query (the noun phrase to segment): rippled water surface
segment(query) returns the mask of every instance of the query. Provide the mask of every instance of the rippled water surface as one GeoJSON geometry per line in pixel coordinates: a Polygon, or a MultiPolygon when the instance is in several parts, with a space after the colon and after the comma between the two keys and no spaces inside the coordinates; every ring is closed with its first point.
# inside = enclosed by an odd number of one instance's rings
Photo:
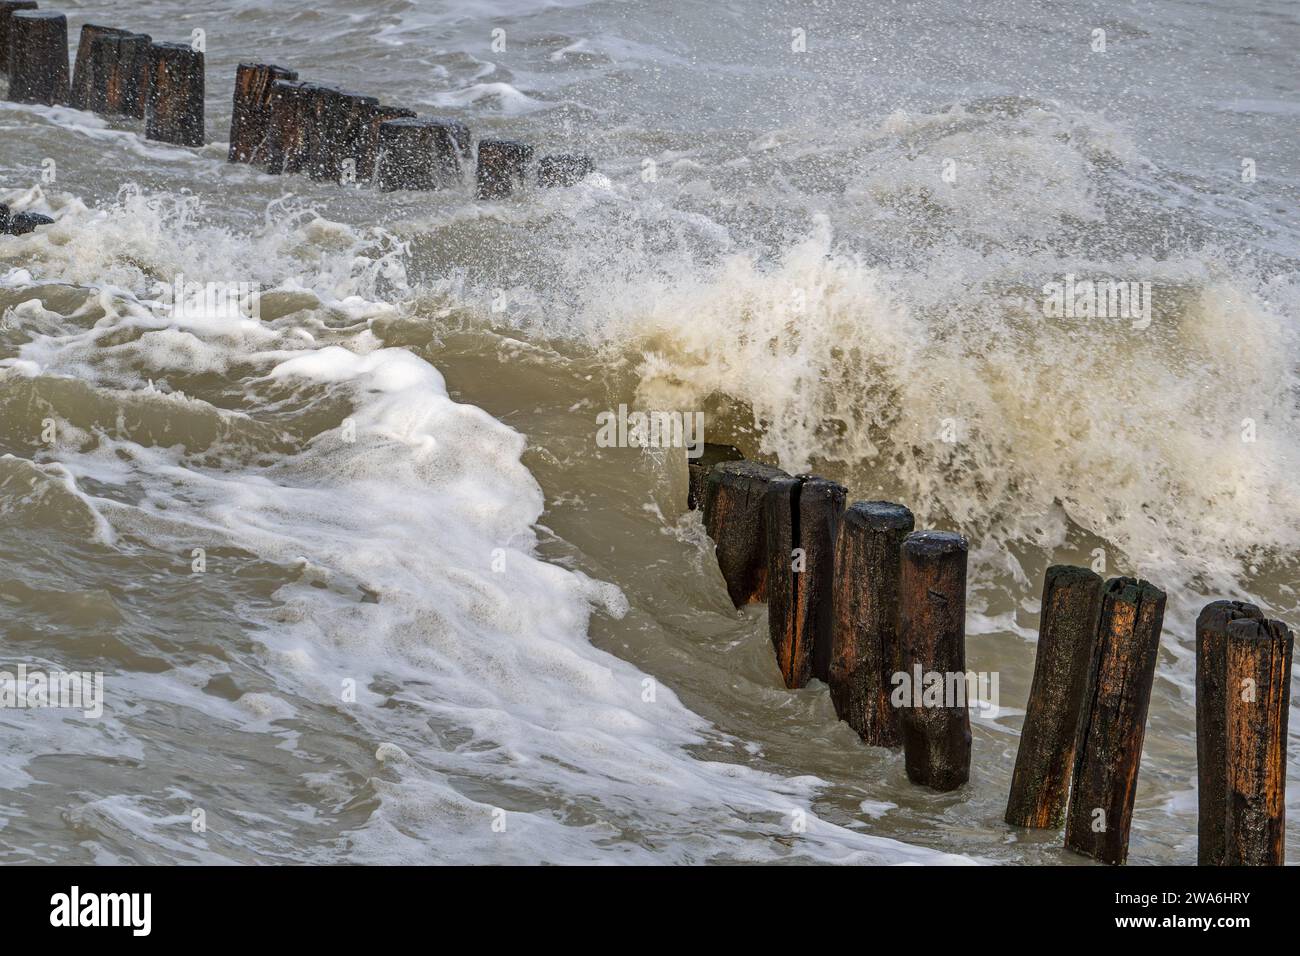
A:
{"type": "Polygon", "coordinates": [[[1300,538],[1299,117],[1295,63],[1300,17],[1293,3],[779,2],[165,2],[65,4],[73,37],[89,21],[180,41],[205,31],[208,146],[191,150],[144,141],[138,123],[0,101],[0,201],[56,217],[54,226],[0,244],[0,665],[104,672],[105,714],[0,708],[0,862],[1072,862],[1056,832],[1016,832],[1001,822],[1032,670],[1043,569],[1104,558],[1108,574],[1143,574],[1170,593],[1133,822],[1131,863],[1194,863],[1196,819],[1192,621],[1207,599],[1250,598],[1296,627],[1300,538]],[[684,453],[598,447],[595,416],[619,406],[705,411],[707,436],[774,463],[843,480],[853,497],[905,501],[925,526],[964,531],[971,541],[967,666],[1000,674],[1000,715],[975,719],[971,783],[947,795],[910,786],[899,754],[864,747],[835,716],[824,685],[787,692],[773,661],[763,606],[732,610],[697,516],[685,513],[684,453]],[[576,187],[476,203],[469,188],[383,195],[225,163],[235,65],[256,59],[548,151],[591,154],[599,172],[576,187]],[[1041,287],[1070,275],[1152,283],[1152,322],[1043,316],[1041,287]],[[172,316],[156,308],[157,286],[184,280],[258,284],[260,320],[172,316]]]}

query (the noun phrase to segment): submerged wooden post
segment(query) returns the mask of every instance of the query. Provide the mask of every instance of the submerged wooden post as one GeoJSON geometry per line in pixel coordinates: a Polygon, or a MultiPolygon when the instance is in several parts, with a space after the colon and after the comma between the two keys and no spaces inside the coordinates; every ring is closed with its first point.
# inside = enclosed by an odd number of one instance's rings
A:
{"type": "Polygon", "coordinates": [[[845,512],[839,529],[834,580],[832,651],[829,676],[830,692],[838,718],[847,722],[867,744],[895,748],[902,743],[898,710],[890,701],[892,675],[902,671],[898,626],[900,555],[903,540],[914,528],[913,512],[901,505],[882,501],[854,502],[845,512]]]}
{"type": "Polygon", "coordinates": [[[766,599],[767,565],[764,498],[768,485],[775,480],[789,476],[781,469],[749,461],[728,461],[717,465],[709,474],[706,484],[703,513],[706,531],[715,543],[715,554],[731,600],[736,608],[766,599]]]}
{"type": "Polygon", "coordinates": [[[228,161],[232,163],[253,163],[270,130],[273,86],[279,80],[297,80],[297,72],[273,64],[241,63],[237,69],[234,93],[228,161]]]}
{"type": "Polygon", "coordinates": [[[687,510],[695,510],[701,507],[704,498],[707,479],[714,466],[725,461],[743,460],[743,455],[735,446],[713,443],[705,443],[701,455],[697,458],[688,458],[688,491],[687,510]]]}
{"type": "Polygon", "coordinates": [[[1052,828],[1063,825],[1072,770],[1079,717],[1096,648],[1103,582],[1099,575],[1085,568],[1057,565],[1046,569],[1033,679],[1020,739],[1005,817],[1007,823],[1019,827],[1052,828]]]}
{"type": "Polygon", "coordinates": [[[11,17],[17,10],[32,10],[37,9],[38,5],[34,0],[0,0],[0,73],[8,73],[9,48],[11,32],[11,17]]]}
{"type": "Polygon", "coordinates": [[[108,44],[95,45],[96,38],[123,35],[128,32],[120,29],[85,23],[81,29],[70,88],[69,106],[82,110],[94,110],[93,97],[97,85],[101,91],[106,88],[108,65],[106,55],[111,51],[108,44]]]}
{"type": "Polygon", "coordinates": [[[67,104],[69,95],[68,43],[66,18],[63,14],[31,10],[16,10],[9,19],[9,100],[16,102],[50,106],[67,104]]]}
{"type": "Polygon", "coordinates": [[[33,232],[39,226],[52,224],[55,220],[42,214],[26,212],[13,215],[8,221],[5,230],[10,235],[18,236],[33,232]]]}
{"type": "Polygon", "coordinates": [[[1081,716],[1066,823],[1065,842],[1066,848],[1109,864],[1123,864],[1127,857],[1130,827],[1146,721],[1167,595],[1150,583],[1130,578],[1115,578],[1106,583],[1103,593],[1098,645],[1081,716]]]}
{"type": "Polygon", "coordinates": [[[557,154],[542,157],[538,164],[537,180],[540,187],[569,187],[575,185],[587,176],[594,172],[594,163],[588,156],[569,154],[557,154]]]}
{"type": "Polygon", "coordinates": [[[443,121],[421,118],[405,118],[384,121],[380,126],[378,159],[374,178],[376,186],[382,191],[407,190],[431,190],[451,185],[460,179],[459,148],[453,127],[443,121]]]}
{"type": "Polygon", "coordinates": [[[1226,654],[1226,751],[1227,781],[1224,864],[1231,866],[1282,866],[1285,860],[1285,805],[1287,742],[1293,636],[1282,622],[1274,620],[1239,619],[1228,624],[1226,654]]]}
{"type": "Polygon", "coordinates": [[[533,154],[533,147],[514,141],[490,139],[480,141],[478,145],[477,178],[476,196],[480,199],[496,199],[508,197],[516,186],[522,186],[525,179],[527,165],[533,154]]]}
{"type": "Polygon", "coordinates": [[[907,774],[912,782],[943,792],[955,789],[968,781],[972,740],[966,696],[964,623],[968,548],[966,540],[957,533],[922,531],[909,534],[901,545],[899,627],[902,673],[911,694],[899,716],[907,774]]]}
{"type": "Polygon", "coordinates": [[[1227,646],[1229,625],[1236,620],[1263,620],[1263,613],[1256,605],[1238,601],[1216,601],[1205,606],[1199,615],[1196,624],[1196,731],[1198,778],[1198,866],[1224,866],[1226,846],[1227,786],[1226,725],[1227,699],[1227,646]]]}
{"type": "Polygon", "coordinates": [[[783,477],[770,482],[764,496],[769,632],[786,686],[793,689],[805,686],[812,677],[829,681],[833,623],[832,603],[836,538],[847,495],[843,485],[815,476],[783,477]]]}
{"type": "Polygon", "coordinates": [[[145,134],[147,139],[178,145],[196,147],[204,145],[204,54],[186,44],[174,43],[154,43],[151,48],[145,134]]]}

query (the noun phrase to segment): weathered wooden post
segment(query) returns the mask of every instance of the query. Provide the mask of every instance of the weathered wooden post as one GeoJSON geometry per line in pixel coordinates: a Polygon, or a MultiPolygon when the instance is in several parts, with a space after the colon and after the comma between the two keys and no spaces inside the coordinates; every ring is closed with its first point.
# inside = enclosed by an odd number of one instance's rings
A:
{"type": "Polygon", "coordinates": [[[232,163],[252,163],[270,130],[273,86],[279,80],[297,80],[297,72],[272,64],[242,63],[237,67],[233,104],[228,161],[232,163]]]}
{"type": "Polygon", "coordinates": [[[9,219],[6,230],[8,234],[16,236],[30,233],[40,226],[52,224],[55,220],[42,214],[27,212],[23,212],[14,215],[9,219]]]}
{"type": "Polygon", "coordinates": [[[961,535],[935,530],[909,533],[901,545],[899,624],[902,676],[910,685],[911,693],[899,715],[906,769],[910,781],[942,792],[954,790],[968,780],[972,741],[966,695],[964,634],[968,544],[961,535]]]}
{"type": "Polygon", "coordinates": [[[97,86],[102,91],[106,89],[107,82],[108,62],[105,58],[110,51],[109,44],[101,44],[96,49],[95,38],[122,35],[128,32],[120,29],[84,23],[81,29],[70,88],[69,106],[82,110],[94,110],[94,93],[97,86]]]}
{"type": "Polygon", "coordinates": [[[514,141],[488,139],[479,141],[478,148],[476,197],[480,199],[496,199],[508,197],[516,186],[522,186],[525,180],[527,165],[533,156],[533,147],[514,141]]]}
{"type": "Polygon", "coordinates": [[[805,686],[810,678],[829,681],[833,623],[833,594],[836,538],[847,492],[843,486],[820,477],[803,475],[772,480],[764,494],[769,632],[786,686],[793,689],[805,686]]]}
{"type": "Polygon", "coordinates": [[[204,145],[204,54],[188,45],[179,43],[154,43],[151,48],[150,79],[145,120],[145,135],[147,139],[178,145],[196,147],[204,145]]]}
{"type": "Polygon", "coordinates": [[[1232,866],[1282,866],[1285,860],[1285,801],[1288,721],[1293,640],[1290,630],[1280,621],[1243,618],[1227,624],[1226,667],[1226,750],[1227,780],[1224,864],[1232,866]]]}
{"type": "Polygon", "coordinates": [[[1130,578],[1115,578],[1106,583],[1103,593],[1098,645],[1081,716],[1066,823],[1065,842],[1066,848],[1110,864],[1123,864],[1127,858],[1129,834],[1146,721],[1167,595],[1150,583],[1130,578]]]}
{"type": "Polygon", "coordinates": [[[380,128],[384,122],[394,119],[415,118],[417,114],[410,109],[388,105],[377,104],[370,111],[366,119],[358,146],[357,167],[357,177],[359,182],[369,182],[373,180],[379,151],[380,128]]]}
{"type": "Polygon", "coordinates": [[[1103,582],[1099,575],[1085,568],[1057,565],[1046,569],[1034,673],[1004,820],[1015,827],[1052,828],[1063,825],[1072,769],[1079,718],[1097,644],[1103,582]]]}
{"type": "Polygon", "coordinates": [[[408,190],[430,190],[452,185],[460,179],[459,150],[453,127],[443,121],[421,118],[404,118],[384,121],[380,126],[379,152],[374,182],[381,191],[408,190]]]}
{"type": "Polygon", "coordinates": [[[352,185],[362,181],[359,170],[368,137],[371,118],[380,105],[377,98],[348,91],[339,91],[330,103],[331,111],[326,129],[329,144],[321,177],[337,183],[352,185]]]}
{"type": "Polygon", "coordinates": [[[1224,865],[1226,846],[1225,827],[1227,816],[1227,765],[1226,742],[1227,684],[1227,645],[1229,624],[1238,620],[1263,620],[1263,613],[1255,605],[1238,601],[1216,601],[1205,606],[1196,621],[1196,730],[1198,773],[1198,864],[1205,866],[1224,865]]]}
{"type": "Polygon", "coordinates": [[[300,171],[306,152],[306,139],[304,110],[311,91],[316,85],[303,81],[276,80],[272,83],[271,104],[271,117],[268,132],[261,146],[255,149],[253,161],[263,165],[269,174],[292,173],[300,171]]]}
{"type": "Polygon", "coordinates": [[[8,67],[11,24],[11,18],[14,12],[21,10],[32,10],[37,9],[38,5],[34,0],[0,0],[0,73],[8,73],[8,67]]]}
{"type": "Polygon", "coordinates": [[[832,652],[828,684],[837,716],[848,723],[868,745],[897,748],[902,742],[898,710],[890,701],[892,676],[902,671],[901,649],[898,637],[899,580],[902,542],[914,528],[913,512],[901,505],[882,501],[854,502],[844,513],[838,533],[834,582],[832,652]]]}
{"type": "Polygon", "coordinates": [[[9,18],[9,100],[16,102],[50,106],[67,104],[69,93],[67,23],[64,14],[29,10],[15,10],[9,18]]]}
{"type": "Polygon", "coordinates": [[[96,75],[96,89],[92,95],[92,108],[107,115],[120,115],[144,120],[150,86],[150,73],[153,42],[147,34],[127,33],[119,36],[109,35],[96,37],[93,44],[95,49],[106,48],[109,52],[95,57],[97,61],[107,61],[107,73],[102,77],[96,75]]]}
{"type": "Polygon", "coordinates": [[[749,461],[729,461],[718,464],[710,473],[706,483],[703,514],[706,531],[715,543],[716,557],[730,597],[736,608],[766,599],[767,569],[764,497],[770,482],[789,476],[781,469],[749,461]]]}
{"type": "Polygon", "coordinates": [[[698,458],[688,458],[688,491],[687,510],[694,510],[701,507],[704,499],[707,479],[714,466],[725,461],[743,460],[743,453],[733,446],[715,443],[705,443],[702,453],[698,458]]]}
{"type": "Polygon", "coordinates": [[[537,182],[541,187],[569,187],[575,185],[595,170],[593,160],[584,155],[556,154],[542,157],[538,164],[537,182]]]}

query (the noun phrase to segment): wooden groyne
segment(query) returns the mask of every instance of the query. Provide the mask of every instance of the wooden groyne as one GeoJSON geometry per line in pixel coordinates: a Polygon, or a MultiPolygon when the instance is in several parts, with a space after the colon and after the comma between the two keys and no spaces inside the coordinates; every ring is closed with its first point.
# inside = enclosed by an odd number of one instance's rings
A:
{"type": "MultiPolygon", "coordinates": [[[[790,476],[777,467],[749,461],[733,446],[709,444],[689,464],[688,509],[699,508],[733,606],[766,601],[775,656],[785,686],[799,688],[815,677],[828,683],[836,712],[867,744],[902,750],[909,780],[936,791],[956,791],[969,779],[971,763],[970,700],[939,692],[967,677],[964,640],[967,543],[958,533],[914,529],[913,513],[902,504],[879,501],[847,503],[844,487],[813,475],[790,476]]],[[[1065,848],[1108,864],[1126,863],[1147,714],[1159,650],[1167,595],[1152,583],[1127,577],[1104,579],[1087,569],[1056,564],[1046,570],[1034,673],[1004,818],[1012,827],[1062,830],[1065,848]]],[[[1283,865],[1285,838],[1286,740],[1293,638],[1289,629],[1246,603],[1219,601],[1206,606],[1197,623],[1197,736],[1199,779],[1199,862],[1204,865],[1283,865]]]]}
{"type": "MultiPolygon", "coordinates": [[[[475,142],[468,127],[454,119],[418,116],[413,109],[382,103],[378,98],[316,82],[300,81],[296,70],[268,63],[241,62],[235,75],[228,162],[258,165],[270,174],[304,174],[315,180],[345,185],[370,185],[381,191],[447,189],[464,183],[464,163],[474,164],[474,196],[484,200],[503,200],[532,182],[543,188],[573,186],[596,170],[588,156],[565,153],[536,157],[533,145],[493,137],[475,142]]],[[[73,70],[69,70],[67,20],[64,14],[39,10],[34,0],[0,0],[0,70],[8,74],[11,101],[52,106],[66,105],[103,115],[143,120],[145,138],[188,148],[205,145],[205,53],[193,45],[161,41],[120,27],[86,24],[81,29],[73,70]]]]}

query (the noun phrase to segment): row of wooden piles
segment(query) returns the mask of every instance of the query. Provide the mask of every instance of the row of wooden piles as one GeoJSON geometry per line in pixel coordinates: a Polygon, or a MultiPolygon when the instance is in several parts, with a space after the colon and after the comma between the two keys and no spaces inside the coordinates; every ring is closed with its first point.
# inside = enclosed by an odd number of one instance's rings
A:
{"type": "MultiPolygon", "coordinates": [[[[908,779],[941,792],[954,790],[969,780],[971,753],[969,702],[952,677],[967,672],[964,641],[968,542],[958,533],[915,529],[913,512],[901,504],[879,501],[849,502],[842,484],[746,460],[731,446],[711,444],[691,463],[688,507],[700,510],[734,606],[765,601],[776,659],[787,688],[801,688],[815,677],[828,684],[837,714],[868,744],[903,750],[908,779]],[[926,705],[915,678],[932,672],[949,678],[949,694],[937,705],[926,705]],[[914,687],[909,703],[897,707],[891,698],[902,674],[914,687]]],[[[1066,848],[1106,863],[1122,864],[1127,857],[1139,766],[1167,596],[1151,583],[1123,576],[1106,581],[1088,568],[1052,566],[1045,576],[1034,674],[1004,820],[1017,828],[1061,828],[1066,848]]],[[[1218,601],[1206,606],[1197,623],[1198,859],[1202,865],[1280,865],[1284,862],[1286,747],[1293,638],[1287,627],[1247,603],[1218,601]]]]}
{"type": "MultiPolygon", "coordinates": [[[[382,191],[439,189],[462,182],[462,164],[476,159],[475,192],[480,199],[503,199],[524,183],[535,169],[536,183],[545,187],[573,185],[595,170],[589,157],[570,154],[547,155],[536,161],[531,145],[504,139],[481,139],[475,149],[467,126],[452,120],[421,117],[408,108],[380,104],[378,98],[298,79],[297,72],[270,64],[244,63],[237,69],[228,161],[259,165],[270,173],[301,173],[315,180],[347,184],[370,183],[382,191]]],[[[63,14],[38,10],[35,0],[0,0],[0,67],[8,76],[11,101],[52,106],[63,105],[104,115],[143,119],[146,139],[190,147],[204,146],[205,54],[187,44],[155,42],[149,35],[91,24],[83,25],[74,66],[69,76],[67,19],[63,14]]]]}

